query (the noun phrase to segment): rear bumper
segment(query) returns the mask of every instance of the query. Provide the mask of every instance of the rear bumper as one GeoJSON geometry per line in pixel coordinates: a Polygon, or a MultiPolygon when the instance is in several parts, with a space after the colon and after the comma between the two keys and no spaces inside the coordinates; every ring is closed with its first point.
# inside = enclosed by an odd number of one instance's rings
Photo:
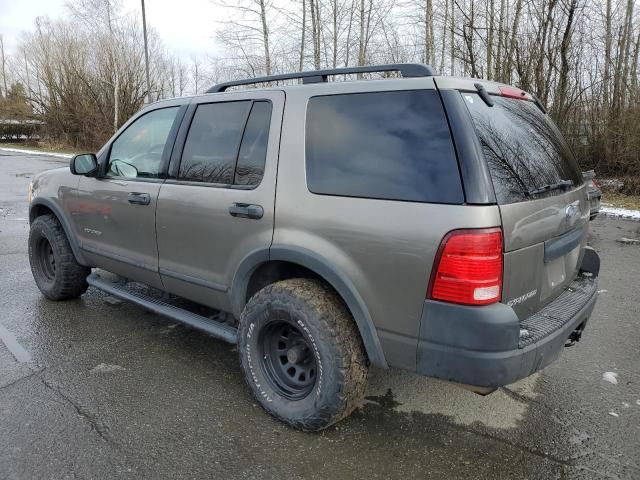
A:
{"type": "Polygon", "coordinates": [[[584,327],[592,312],[597,298],[597,279],[587,279],[589,288],[580,295],[565,294],[536,314],[533,324],[542,317],[548,316],[552,324],[532,341],[522,341],[521,331],[528,320],[520,321],[510,307],[504,304],[496,304],[485,307],[468,307],[426,300],[421,321],[421,330],[417,356],[417,371],[421,374],[459,383],[482,387],[497,387],[509,384],[533,374],[557,359],[567,340],[576,329],[584,327]],[[562,319],[561,312],[566,312],[562,319]]]}

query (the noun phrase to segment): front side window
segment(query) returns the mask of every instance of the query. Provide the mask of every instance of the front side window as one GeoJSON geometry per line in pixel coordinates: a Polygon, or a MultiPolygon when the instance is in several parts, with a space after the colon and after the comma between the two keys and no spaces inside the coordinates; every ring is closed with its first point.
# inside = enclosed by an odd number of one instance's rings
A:
{"type": "Polygon", "coordinates": [[[311,97],[308,105],[306,131],[306,156],[307,184],[310,191],[319,194],[437,203],[462,203],[464,198],[455,151],[444,111],[437,92],[432,90],[408,90],[311,97]]]}
{"type": "Polygon", "coordinates": [[[189,181],[222,184],[233,184],[238,150],[252,101],[237,101],[220,103],[202,104],[197,107],[186,139],[179,171],[179,179],[189,181]]]}
{"type": "Polygon", "coordinates": [[[152,111],[135,120],[112,144],[108,162],[106,176],[111,177],[140,178],[159,178],[162,160],[162,154],[168,137],[179,107],[170,107],[152,111]]]}

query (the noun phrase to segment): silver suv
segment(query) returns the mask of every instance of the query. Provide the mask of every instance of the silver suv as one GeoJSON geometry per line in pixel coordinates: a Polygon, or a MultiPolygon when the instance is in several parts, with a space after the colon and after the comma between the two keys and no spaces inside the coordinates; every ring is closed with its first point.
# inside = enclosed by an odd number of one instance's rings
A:
{"type": "Polygon", "coordinates": [[[47,298],[58,300],[79,297],[90,285],[238,345],[241,366],[251,392],[270,414],[298,428],[311,431],[325,428],[350,414],[363,399],[369,365],[400,368],[461,384],[481,394],[535,373],[558,357],[563,347],[578,341],[596,302],[599,257],[586,243],[590,211],[581,172],[561,135],[536,98],[520,89],[488,81],[437,76],[427,65],[401,64],[295,73],[219,84],[200,96],[162,101],[146,107],[128,121],[98,153],[73,157],[69,169],[52,170],[35,177],[31,188],[29,253],[34,280],[47,298]],[[176,297],[224,312],[216,320],[167,299],[176,297]],[[369,72],[397,72],[379,80],[330,81],[326,78],[369,72]],[[296,85],[276,86],[282,80],[299,80],[296,85]],[[236,88],[248,84],[272,85],[265,88],[236,88]]]}

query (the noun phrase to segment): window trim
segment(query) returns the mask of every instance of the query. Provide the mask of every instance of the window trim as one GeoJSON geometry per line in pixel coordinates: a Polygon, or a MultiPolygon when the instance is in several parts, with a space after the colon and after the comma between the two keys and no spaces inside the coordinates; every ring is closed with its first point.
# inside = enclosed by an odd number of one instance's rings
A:
{"type": "Polygon", "coordinates": [[[121,128],[117,135],[109,141],[108,148],[104,160],[100,166],[100,170],[99,179],[109,180],[113,179],[123,181],[131,181],[147,183],[162,183],[167,177],[167,172],[171,155],[176,139],[177,134],[188,106],[188,104],[171,105],[161,106],[144,111],[130,118],[121,128]],[[161,155],[161,159],[158,177],[148,177],[134,178],[119,176],[108,176],[106,175],[111,155],[113,144],[136,122],[143,117],[151,113],[168,108],[177,108],[176,114],[168,135],[161,155]]]}
{"type": "Polygon", "coordinates": [[[334,197],[396,202],[411,203],[442,205],[464,205],[467,203],[464,183],[460,169],[460,163],[455,138],[448,119],[447,111],[440,95],[440,91],[434,86],[433,88],[411,88],[368,90],[348,92],[328,93],[323,93],[309,96],[304,107],[303,146],[303,158],[305,187],[310,194],[330,197],[334,197]],[[451,141],[453,153],[456,163],[456,170],[459,176],[462,197],[460,202],[426,202],[421,200],[399,199],[340,194],[316,192],[312,191],[309,185],[308,178],[307,151],[307,133],[309,106],[310,101],[315,98],[322,97],[332,97],[348,95],[352,96],[364,94],[389,93],[412,92],[419,92],[421,91],[433,91],[438,97],[444,116],[451,141]]]}
{"type": "MultiPolygon", "coordinates": [[[[179,177],[184,151],[197,109],[202,105],[206,105],[228,103],[249,102],[249,106],[243,122],[242,132],[236,149],[233,180],[235,181],[239,153],[241,148],[249,118],[253,109],[254,103],[259,102],[268,102],[271,107],[271,114],[269,124],[269,132],[271,132],[274,106],[273,101],[269,98],[241,98],[215,101],[191,103],[183,121],[184,126],[178,134],[175,145],[179,148],[175,152],[177,159],[170,155],[172,160],[166,180],[167,184],[229,189],[234,190],[253,190],[259,187],[262,183],[264,176],[264,171],[259,183],[252,185],[243,185],[231,183],[227,184],[223,183],[203,182],[191,180],[184,180],[179,177]]],[[[265,172],[267,162],[269,143],[267,138],[267,151],[265,155],[265,172]]]]}

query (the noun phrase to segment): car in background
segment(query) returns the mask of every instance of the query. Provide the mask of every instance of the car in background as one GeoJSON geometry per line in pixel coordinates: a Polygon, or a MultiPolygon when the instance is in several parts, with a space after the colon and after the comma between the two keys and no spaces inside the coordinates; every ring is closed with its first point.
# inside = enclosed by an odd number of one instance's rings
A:
{"type": "Polygon", "coordinates": [[[587,186],[587,192],[590,205],[590,220],[595,219],[598,214],[600,209],[602,192],[598,184],[595,179],[595,170],[590,170],[583,172],[583,178],[587,186]]]}

